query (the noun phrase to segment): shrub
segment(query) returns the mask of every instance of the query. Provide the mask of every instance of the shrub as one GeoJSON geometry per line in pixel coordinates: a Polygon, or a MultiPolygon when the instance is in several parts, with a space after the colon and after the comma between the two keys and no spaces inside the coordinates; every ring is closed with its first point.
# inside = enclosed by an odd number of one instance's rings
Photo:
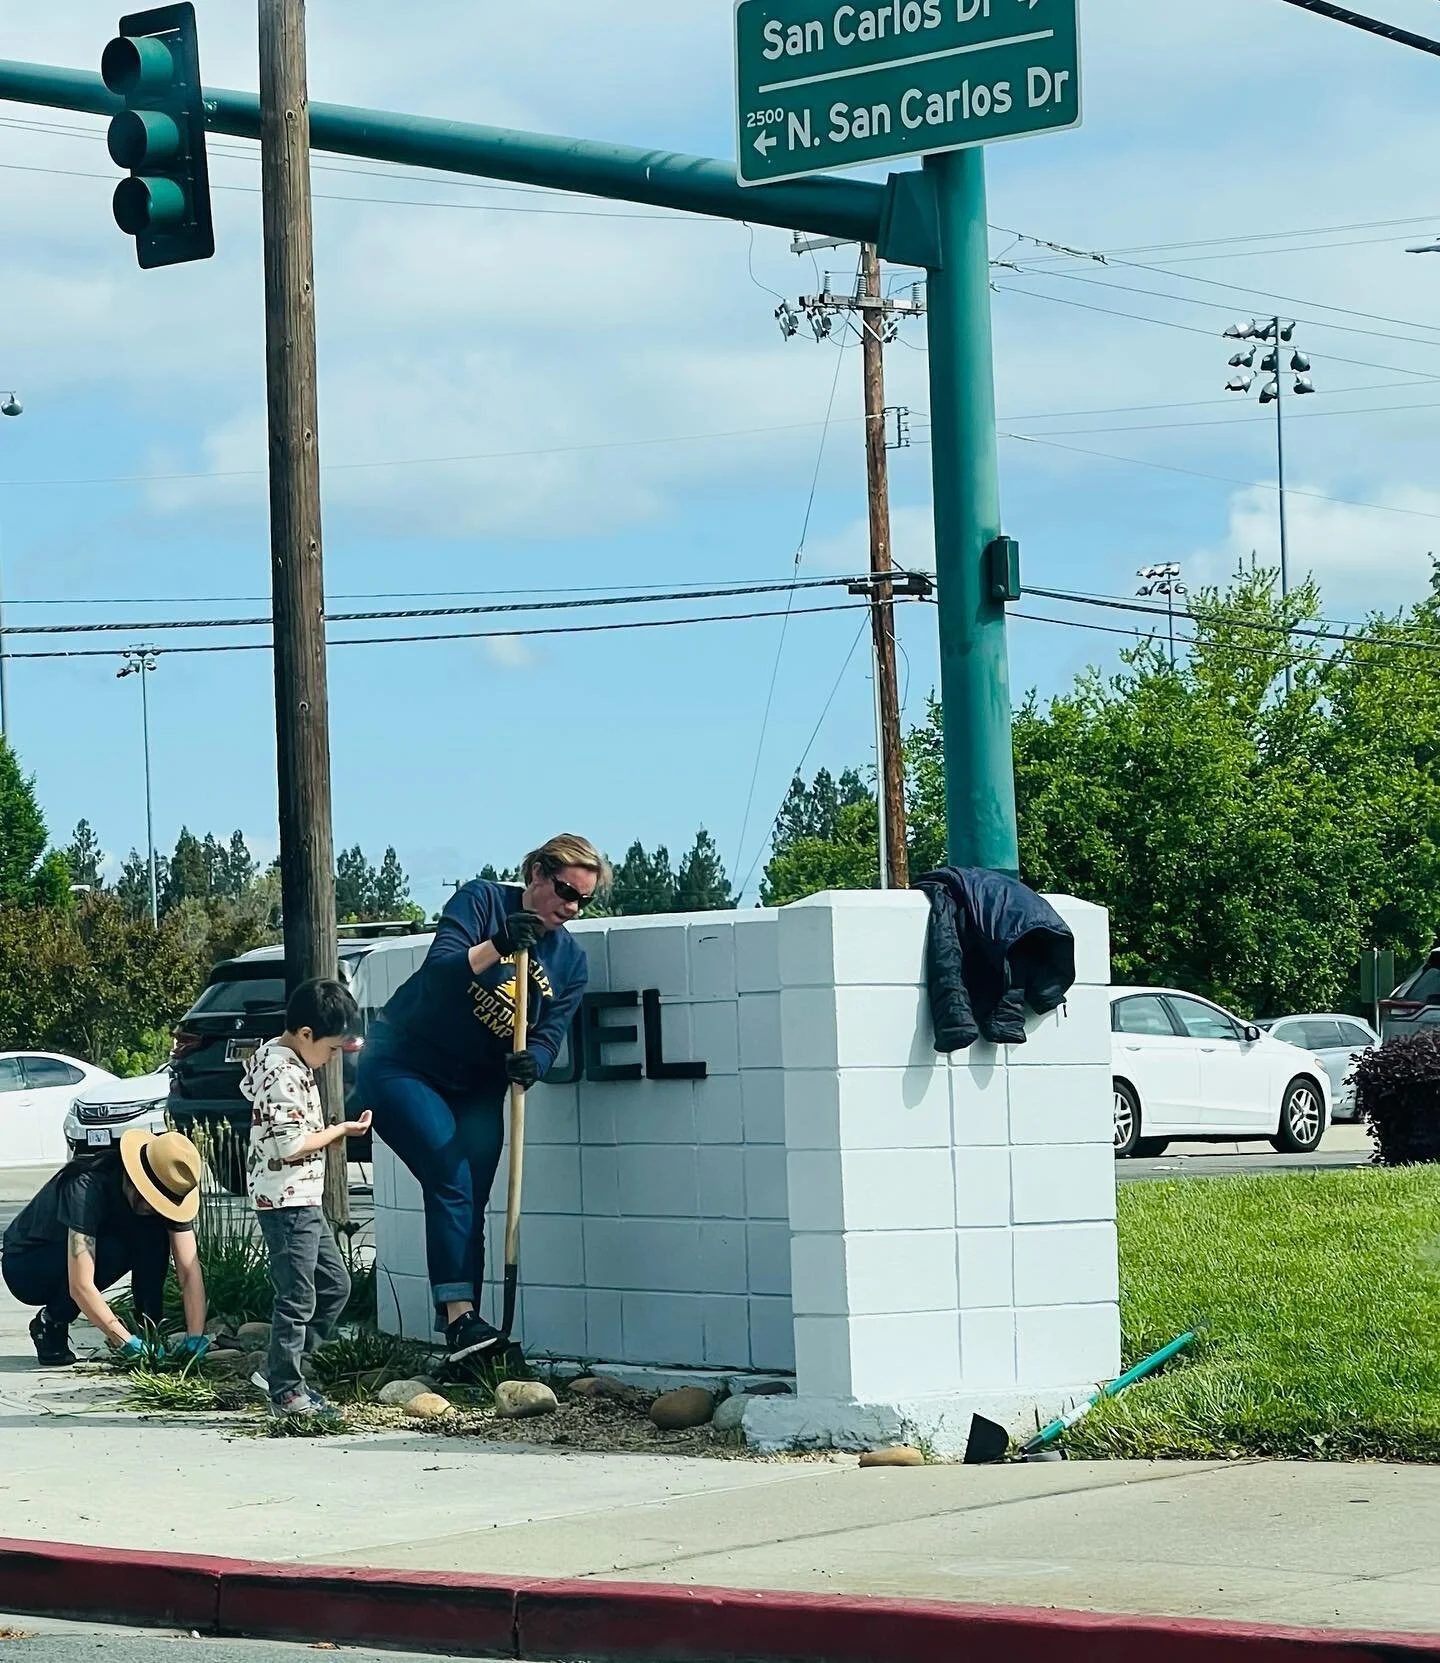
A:
{"type": "Polygon", "coordinates": [[[1355,1069],[1357,1113],[1365,1120],[1376,1147],[1376,1162],[1391,1166],[1440,1161],[1440,1030],[1394,1039],[1364,1054],[1355,1069]]]}

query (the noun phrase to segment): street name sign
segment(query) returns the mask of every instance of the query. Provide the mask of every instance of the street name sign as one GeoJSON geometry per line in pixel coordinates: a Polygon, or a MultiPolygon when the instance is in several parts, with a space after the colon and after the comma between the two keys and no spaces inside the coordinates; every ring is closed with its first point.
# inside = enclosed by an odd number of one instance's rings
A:
{"type": "Polygon", "coordinates": [[[1078,0],[736,0],[739,184],[763,185],[832,170],[957,149],[1076,126],[1081,120],[1078,0]]]}

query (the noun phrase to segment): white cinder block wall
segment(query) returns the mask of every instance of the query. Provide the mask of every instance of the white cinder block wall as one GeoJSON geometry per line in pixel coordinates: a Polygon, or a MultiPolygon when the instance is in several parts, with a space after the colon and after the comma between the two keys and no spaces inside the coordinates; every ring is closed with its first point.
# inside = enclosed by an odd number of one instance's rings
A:
{"type": "MultiPolygon", "coordinates": [[[[1052,897],[1077,936],[1079,980],[1061,1011],[1030,1020],[1028,1044],[1008,1049],[981,1043],[949,1060],[934,1054],[924,982],[925,899],[916,893],[834,892],[777,911],[592,922],[573,929],[589,958],[591,993],[660,993],[664,1061],[704,1061],[707,1078],[542,1085],[530,1098],[519,1329],[529,1352],[629,1365],[796,1372],[799,1397],[865,1404],[974,1396],[1000,1401],[1082,1389],[1119,1371],[1118,1281],[1111,1127],[1108,922],[1101,908],[1052,897]]],[[[382,1324],[418,1338],[432,1334],[418,1185],[386,1150],[376,1147],[376,1230],[382,1324]]],[[[606,1064],[645,1064],[640,1003],[600,1014],[606,1026],[637,1029],[635,1040],[605,1046],[606,1064]]],[[[499,1277],[505,1181],[503,1161],[490,1216],[490,1274],[499,1277]]]]}

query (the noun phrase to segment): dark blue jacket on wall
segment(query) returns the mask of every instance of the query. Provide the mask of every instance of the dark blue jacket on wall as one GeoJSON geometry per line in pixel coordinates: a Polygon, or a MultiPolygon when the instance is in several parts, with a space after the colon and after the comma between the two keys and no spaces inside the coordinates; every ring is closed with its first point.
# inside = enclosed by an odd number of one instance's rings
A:
{"type": "Polygon", "coordinates": [[[947,1053],[967,1048],[982,1037],[996,1044],[1025,1043],[1025,1006],[1042,1015],[1060,1006],[1076,979],[1074,933],[1050,904],[1020,880],[996,871],[950,867],[922,875],[913,886],[925,892],[931,907],[927,938],[927,980],[936,1052],[947,1053]]]}

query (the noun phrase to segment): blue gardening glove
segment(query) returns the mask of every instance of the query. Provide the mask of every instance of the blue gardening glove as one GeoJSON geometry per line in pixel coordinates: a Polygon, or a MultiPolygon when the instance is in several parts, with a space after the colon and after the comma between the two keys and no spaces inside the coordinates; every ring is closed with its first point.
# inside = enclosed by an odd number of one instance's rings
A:
{"type": "Polygon", "coordinates": [[[132,1335],[124,1344],[115,1349],[116,1360],[125,1366],[136,1366],[149,1360],[149,1353],[142,1339],[132,1335]]]}
{"type": "Polygon", "coordinates": [[[211,1339],[207,1334],[188,1335],[175,1346],[170,1354],[172,1359],[182,1364],[203,1360],[211,1346],[211,1339]]]}

